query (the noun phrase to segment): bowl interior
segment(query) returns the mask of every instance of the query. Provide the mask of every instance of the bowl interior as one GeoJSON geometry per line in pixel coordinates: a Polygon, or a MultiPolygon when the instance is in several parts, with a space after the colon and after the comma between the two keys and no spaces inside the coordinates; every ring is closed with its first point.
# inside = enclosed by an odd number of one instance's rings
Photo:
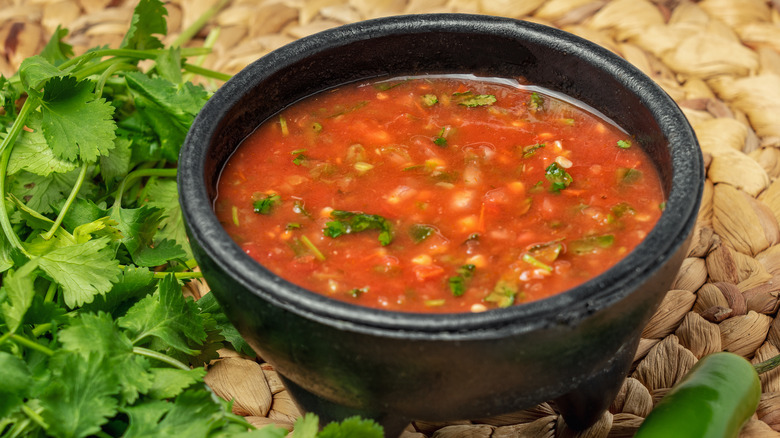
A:
{"type": "Polygon", "coordinates": [[[292,312],[373,327],[402,327],[412,331],[459,331],[478,326],[499,326],[525,318],[532,325],[546,323],[565,309],[573,318],[613,303],[631,292],[632,286],[652,275],[684,242],[694,223],[704,178],[701,156],[693,131],[672,99],[640,71],[610,52],[573,35],[541,25],[504,18],[456,14],[435,14],[384,18],[340,27],[299,40],[257,60],[225,84],[211,99],[195,121],[183,148],[179,165],[180,199],[191,234],[205,253],[254,292],[292,312]],[[591,106],[631,133],[657,166],[668,203],[662,217],[642,244],[610,270],[578,287],[544,300],[478,314],[448,314],[430,315],[380,311],[334,301],[302,289],[276,277],[244,254],[222,229],[211,210],[219,172],[233,151],[258,125],[287,106],[316,92],[361,79],[424,73],[470,73],[483,76],[523,77],[533,84],[566,94],[591,106]]]}

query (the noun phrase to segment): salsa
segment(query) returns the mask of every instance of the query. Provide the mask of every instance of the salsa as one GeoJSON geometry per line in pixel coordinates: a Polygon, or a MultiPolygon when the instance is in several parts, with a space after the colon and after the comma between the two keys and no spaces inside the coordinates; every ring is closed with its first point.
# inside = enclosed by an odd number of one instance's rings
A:
{"type": "Polygon", "coordinates": [[[516,79],[484,78],[467,75],[426,75],[367,81],[329,90],[295,103],[257,128],[238,148],[226,164],[219,179],[215,212],[228,233],[246,253],[277,275],[304,288],[338,300],[388,310],[412,312],[475,312],[530,302],[563,292],[607,270],[641,242],[659,218],[665,204],[661,184],[653,164],[630,135],[580,102],[516,79]]]}

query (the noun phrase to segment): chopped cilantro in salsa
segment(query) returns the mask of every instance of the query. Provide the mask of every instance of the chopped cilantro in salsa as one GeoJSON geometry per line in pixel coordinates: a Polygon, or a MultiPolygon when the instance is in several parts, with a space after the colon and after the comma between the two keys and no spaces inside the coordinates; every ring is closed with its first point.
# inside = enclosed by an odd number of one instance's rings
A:
{"type": "Polygon", "coordinates": [[[253,202],[253,208],[255,213],[266,215],[270,214],[273,208],[281,202],[281,197],[277,194],[269,194],[264,197],[253,202]]]}
{"type": "Polygon", "coordinates": [[[333,210],[330,215],[334,220],[326,223],[323,231],[324,235],[334,238],[347,234],[351,234],[368,230],[380,230],[378,239],[382,246],[388,245],[392,242],[393,238],[392,226],[388,220],[378,215],[338,210],[333,210]]]}
{"type": "Polygon", "coordinates": [[[545,171],[545,176],[547,180],[551,182],[550,192],[559,192],[569,186],[573,180],[570,174],[562,167],[558,163],[554,162],[548,166],[545,171]]]}

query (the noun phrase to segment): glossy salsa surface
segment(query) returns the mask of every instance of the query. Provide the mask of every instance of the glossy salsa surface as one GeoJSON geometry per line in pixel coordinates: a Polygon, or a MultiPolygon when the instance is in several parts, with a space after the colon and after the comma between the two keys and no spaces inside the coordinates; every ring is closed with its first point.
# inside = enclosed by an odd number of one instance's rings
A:
{"type": "Polygon", "coordinates": [[[309,97],[262,124],[231,156],[220,177],[214,211],[229,234],[250,256],[281,277],[304,288],[346,302],[388,310],[415,312],[469,312],[521,304],[563,292],[607,270],[641,242],[659,218],[665,203],[659,178],[649,159],[631,136],[578,102],[515,79],[483,78],[461,75],[403,77],[351,84],[309,97]]]}

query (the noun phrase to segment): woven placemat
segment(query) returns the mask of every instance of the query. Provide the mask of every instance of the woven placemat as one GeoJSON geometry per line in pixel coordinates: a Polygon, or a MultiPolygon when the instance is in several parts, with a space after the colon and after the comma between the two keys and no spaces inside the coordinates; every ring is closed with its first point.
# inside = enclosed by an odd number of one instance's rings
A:
{"type": "MultiPolygon", "coordinates": [[[[568,430],[561,416],[547,403],[511,415],[446,424],[412,422],[403,438],[544,436],[630,437],[658,400],[704,355],[725,349],[757,362],[780,353],[780,322],[776,317],[780,300],[780,6],[779,0],[704,0],[699,2],[675,0],[280,0],[174,0],[167,3],[170,41],[212,7],[220,9],[193,40],[192,45],[210,45],[214,52],[203,60],[203,66],[233,74],[256,58],[295,39],[348,22],[402,13],[459,12],[492,14],[530,20],[564,29],[604,46],[631,62],[661,85],[678,102],[697,133],[706,158],[707,182],[692,245],[678,276],[659,309],[646,328],[630,374],[609,411],[590,430],[577,434],[568,430]]],[[[135,2],[118,0],[0,0],[0,73],[11,75],[23,59],[38,52],[59,24],[71,30],[68,39],[77,53],[95,45],[118,45],[127,28],[135,2]]],[[[300,414],[269,364],[224,350],[222,359],[211,365],[206,382],[222,397],[236,400],[233,409],[257,426],[273,423],[289,429],[300,414]]],[[[780,369],[761,376],[763,395],[755,416],[742,431],[740,437],[780,437],[780,369]]]]}

